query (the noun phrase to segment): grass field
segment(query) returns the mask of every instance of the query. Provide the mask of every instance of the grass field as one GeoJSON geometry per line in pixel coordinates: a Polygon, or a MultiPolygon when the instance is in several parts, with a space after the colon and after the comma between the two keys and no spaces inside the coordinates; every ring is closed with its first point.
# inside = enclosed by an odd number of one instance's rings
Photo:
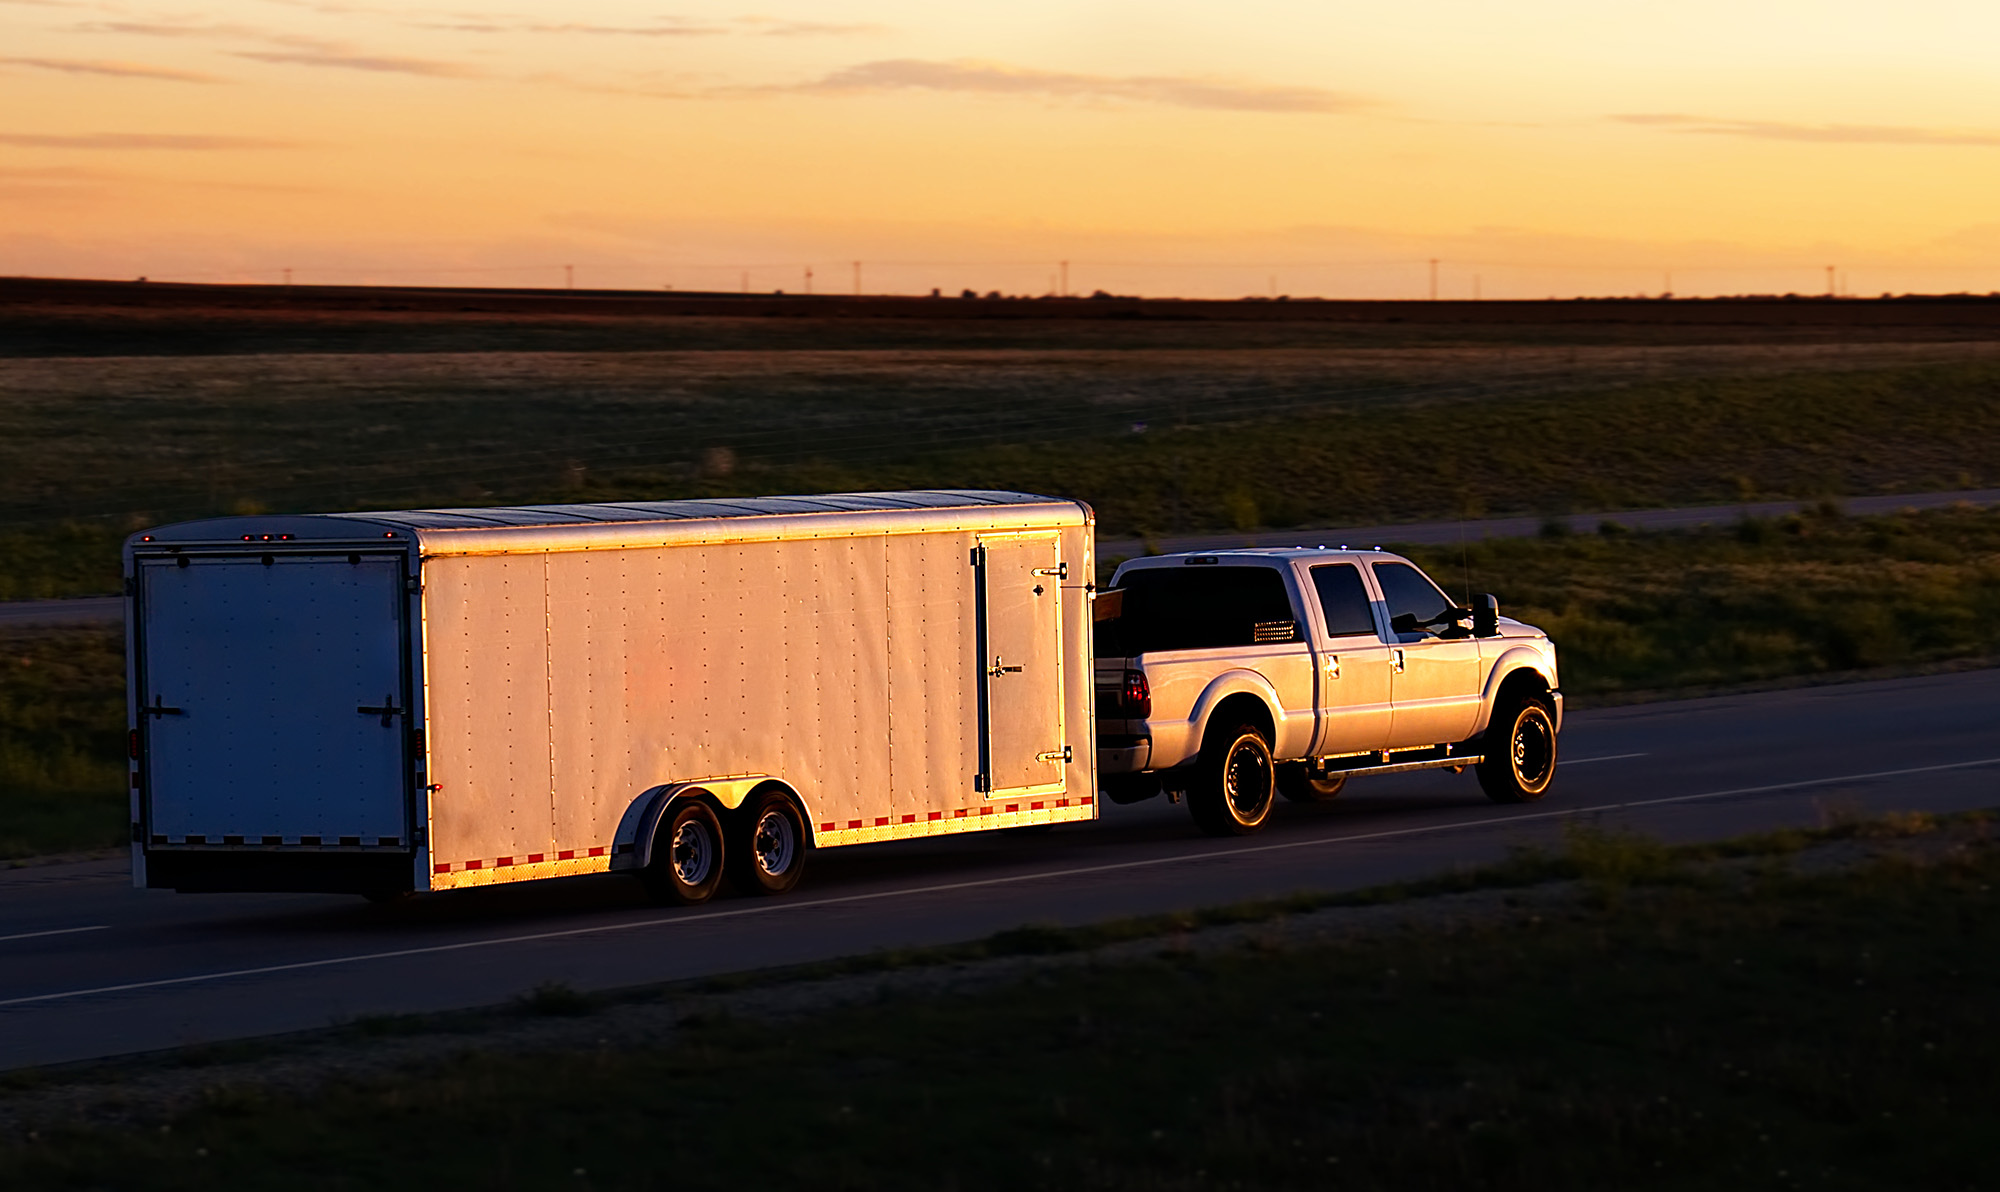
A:
{"type": "MultiPolygon", "coordinates": [[[[397,1189],[468,1183],[490,1188],[1115,1189],[1445,1189],[1980,1188],[1990,1183],[1991,1074],[2000,1058],[1989,1002],[2000,973],[2000,849],[1981,839],[1803,877],[1768,859],[1742,870],[1681,868],[1657,846],[1586,837],[1583,895],[1570,901],[1525,900],[1513,911],[1366,936],[1250,935],[1238,951],[1185,950],[1167,936],[1149,959],[1039,969],[1000,988],[941,997],[891,992],[876,1004],[778,1019],[690,1018],[661,1043],[521,1052],[471,1039],[455,1058],[292,1096],[219,1085],[191,1112],[119,1125],[45,1124],[34,1136],[0,1140],[0,1185],[57,1189],[397,1189]]],[[[550,991],[523,1011],[590,1016],[592,1000],[550,991]]]]}
{"type": "Polygon", "coordinates": [[[1118,535],[1668,505],[1781,495],[1812,496],[1974,487],[2000,476],[2000,368],[1976,345],[1878,345],[1869,351],[1958,353],[1953,361],[1887,366],[1825,348],[1553,349],[1489,348],[1367,352],[693,353],[278,356],[0,360],[0,600],[116,590],[116,541],[137,525],[221,513],[929,487],[1015,488],[1083,498],[1099,509],[1101,530],[1118,535]]]}
{"type": "MultiPolygon", "coordinates": [[[[1884,517],[1847,518],[1827,513],[1699,531],[1661,534],[1610,533],[1474,543],[1466,548],[1408,548],[1449,591],[1493,591],[1502,598],[1504,612],[1550,630],[1559,648],[1564,688],[1583,707],[1597,697],[2000,656],[2000,510],[1943,510],[1884,517]]],[[[0,632],[0,858],[116,845],[127,821],[123,763],[122,638],[115,630],[79,629],[0,632]]]]}

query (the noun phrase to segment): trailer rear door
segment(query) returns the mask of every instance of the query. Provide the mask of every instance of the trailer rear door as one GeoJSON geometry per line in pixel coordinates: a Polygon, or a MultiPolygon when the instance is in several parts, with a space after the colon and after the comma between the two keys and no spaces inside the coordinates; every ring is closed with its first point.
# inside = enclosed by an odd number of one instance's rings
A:
{"type": "Polygon", "coordinates": [[[1035,533],[982,538],[975,556],[978,568],[982,683],[981,702],[982,735],[980,789],[990,796],[1063,792],[1065,788],[1066,762],[1061,641],[1061,581],[1065,574],[1057,535],[1035,533]]]}
{"type": "Polygon", "coordinates": [[[406,753],[409,697],[405,675],[403,559],[388,555],[279,555],[140,560],[139,638],[146,829],[153,842],[173,844],[409,844],[406,753]]]}

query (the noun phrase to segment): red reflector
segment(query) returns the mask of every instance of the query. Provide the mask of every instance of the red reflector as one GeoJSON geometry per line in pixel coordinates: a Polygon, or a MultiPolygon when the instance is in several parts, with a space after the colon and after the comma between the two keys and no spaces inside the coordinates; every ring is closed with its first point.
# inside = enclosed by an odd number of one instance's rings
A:
{"type": "Polygon", "coordinates": [[[135,761],[140,758],[140,736],[138,730],[134,729],[128,732],[128,756],[135,761]]]}
{"type": "Polygon", "coordinates": [[[1141,670],[1132,669],[1125,672],[1121,695],[1121,709],[1129,718],[1148,719],[1151,713],[1150,688],[1145,675],[1141,670]]]}

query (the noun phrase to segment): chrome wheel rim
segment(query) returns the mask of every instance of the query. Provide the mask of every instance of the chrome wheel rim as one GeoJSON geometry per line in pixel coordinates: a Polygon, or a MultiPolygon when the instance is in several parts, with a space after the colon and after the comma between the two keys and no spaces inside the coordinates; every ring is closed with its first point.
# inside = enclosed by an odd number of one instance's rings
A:
{"type": "Polygon", "coordinates": [[[671,847],[672,864],[677,880],[688,887],[697,887],[704,883],[713,871],[715,860],[714,842],[705,825],[692,821],[679,825],[675,831],[671,847]]]}
{"type": "Polygon", "coordinates": [[[788,872],[794,863],[798,848],[797,833],[792,818],[776,809],[765,812],[758,820],[753,833],[752,850],[758,870],[767,877],[779,877],[788,872]]]}
{"type": "Polygon", "coordinates": [[[1547,783],[1554,760],[1553,736],[1548,718],[1537,709],[1529,709],[1517,720],[1511,743],[1511,760],[1517,779],[1524,788],[1534,790],[1547,783]]]}
{"type": "Polygon", "coordinates": [[[1231,752],[1225,770],[1225,796],[1233,814],[1242,822],[1251,822],[1259,818],[1271,797],[1273,786],[1273,773],[1269,758],[1260,750],[1240,742],[1231,752]]]}

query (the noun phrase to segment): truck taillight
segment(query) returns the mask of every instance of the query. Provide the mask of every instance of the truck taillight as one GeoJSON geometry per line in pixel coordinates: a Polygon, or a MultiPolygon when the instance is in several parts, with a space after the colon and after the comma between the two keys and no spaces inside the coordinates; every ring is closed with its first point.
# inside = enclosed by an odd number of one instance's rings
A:
{"type": "Polygon", "coordinates": [[[128,757],[135,761],[140,759],[140,736],[137,728],[128,731],[128,757]]]}
{"type": "Polygon", "coordinates": [[[1124,674],[1121,696],[1122,711],[1128,718],[1143,719],[1150,717],[1151,709],[1150,688],[1145,675],[1141,670],[1127,669],[1124,674]]]}

